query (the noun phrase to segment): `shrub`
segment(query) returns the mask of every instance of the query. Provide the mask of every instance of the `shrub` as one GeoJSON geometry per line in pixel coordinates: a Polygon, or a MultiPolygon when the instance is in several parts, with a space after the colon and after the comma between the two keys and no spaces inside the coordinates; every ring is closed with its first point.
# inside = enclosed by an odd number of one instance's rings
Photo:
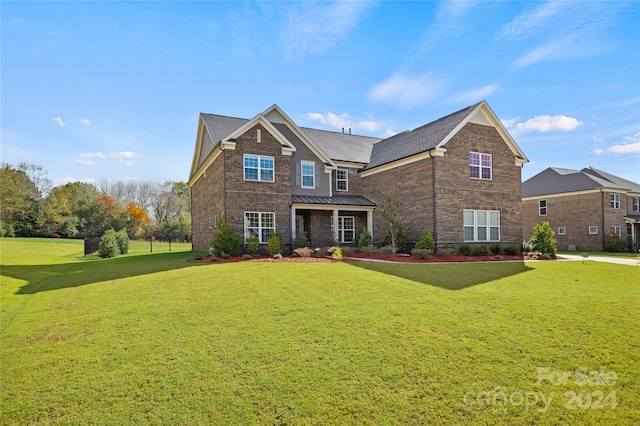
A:
{"type": "Polygon", "coordinates": [[[127,230],[123,228],[115,234],[120,255],[121,254],[126,254],[128,253],[129,245],[130,240],[126,231],[127,230]]]}
{"type": "Polygon", "coordinates": [[[222,253],[221,257],[224,259],[230,259],[231,257],[232,256],[227,253],[222,253]]]}
{"type": "Polygon", "coordinates": [[[293,253],[301,257],[309,257],[312,255],[313,251],[314,250],[308,247],[303,247],[299,248],[296,248],[293,253]]]}
{"type": "Polygon", "coordinates": [[[514,256],[519,254],[520,252],[520,247],[512,244],[505,247],[504,248],[504,252],[507,256],[508,255],[514,256]]]}
{"type": "Polygon", "coordinates": [[[393,253],[393,247],[390,245],[385,245],[387,246],[383,246],[375,250],[376,255],[377,254],[384,255],[392,255],[393,253]]]}
{"type": "Polygon", "coordinates": [[[198,254],[194,256],[194,260],[202,260],[203,258],[203,256],[198,254]]]}
{"type": "Polygon", "coordinates": [[[252,256],[248,254],[244,254],[242,257],[242,259],[246,261],[248,260],[252,260],[253,258],[252,256]]]}
{"type": "Polygon", "coordinates": [[[490,251],[488,246],[484,245],[477,245],[473,247],[473,255],[478,256],[484,256],[488,255],[490,251]]]}
{"type": "Polygon", "coordinates": [[[368,255],[374,254],[376,253],[378,249],[376,247],[372,246],[365,246],[361,248],[362,253],[368,255]]]}
{"type": "Polygon", "coordinates": [[[414,248],[411,252],[412,255],[419,259],[430,259],[433,255],[434,251],[432,249],[428,249],[414,248]]]}
{"type": "Polygon", "coordinates": [[[254,254],[258,253],[259,249],[259,238],[255,236],[251,235],[253,236],[248,236],[246,239],[245,248],[247,253],[250,254],[254,254]]]}
{"type": "Polygon", "coordinates": [[[436,254],[437,256],[446,257],[453,257],[457,252],[456,248],[450,247],[443,247],[438,249],[436,254]]]}
{"type": "Polygon", "coordinates": [[[491,245],[490,249],[493,254],[496,255],[502,255],[504,252],[504,248],[499,242],[491,245]]]}
{"type": "Polygon", "coordinates": [[[213,262],[218,262],[219,260],[219,258],[215,256],[211,256],[211,257],[210,261],[213,262]]]}
{"type": "Polygon", "coordinates": [[[220,256],[227,254],[231,256],[237,256],[240,254],[240,250],[242,246],[242,240],[240,236],[231,226],[226,220],[219,220],[217,226],[218,230],[211,241],[211,247],[213,247],[215,255],[220,256]]]}
{"type": "Polygon", "coordinates": [[[328,249],[328,252],[332,254],[332,258],[337,261],[341,261],[343,257],[342,249],[340,247],[336,246],[333,246],[328,249]]]}
{"type": "Polygon", "coordinates": [[[520,252],[523,253],[529,253],[534,251],[533,245],[532,245],[531,241],[524,241],[521,246],[520,248],[520,252]]]}
{"type": "Polygon", "coordinates": [[[110,258],[115,257],[119,254],[119,249],[117,240],[116,233],[113,229],[108,229],[102,237],[99,246],[99,256],[103,258],[110,258]]]}
{"type": "Polygon", "coordinates": [[[532,246],[533,250],[542,254],[552,256],[556,255],[556,245],[555,234],[547,221],[546,221],[541,224],[536,224],[534,228],[534,234],[530,241],[532,246]]]}
{"type": "Polygon", "coordinates": [[[420,239],[416,244],[414,248],[415,249],[427,249],[433,251],[435,248],[435,242],[431,233],[429,229],[425,229],[422,234],[420,239]]]}
{"type": "Polygon", "coordinates": [[[621,236],[614,232],[611,232],[607,241],[605,245],[605,251],[612,252],[622,252],[627,250],[628,245],[627,241],[623,240],[621,236]]]}
{"type": "Polygon", "coordinates": [[[371,246],[373,242],[372,235],[366,227],[362,226],[358,229],[355,239],[355,246],[357,251],[362,251],[366,247],[371,246]]]}
{"type": "Polygon", "coordinates": [[[277,255],[281,255],[283,251],[282,237],[280,232],[276,232],[268,239],[267,247],[269,255],[273,257],[277,255]]]}
{"type": "MultiPolygon", "coordinates": [[[[395,239],[395,244],[396,252],[410,252],[410,246],[408,236],[408,228],[405,226],[400,224],[396,224],[394,229],[395,239]]],[[[389,228],[385,233],[382,240],[382,246],[389,246],[393,247],[393,242],[392,233],[389,228]]]]}
{"type": "Polygon", "coordinates": [[[459,246],[458,251],[464,255],[465,256],[471,256],[473,252],[473,248],[470,244],[464,243],[459,246]]]}

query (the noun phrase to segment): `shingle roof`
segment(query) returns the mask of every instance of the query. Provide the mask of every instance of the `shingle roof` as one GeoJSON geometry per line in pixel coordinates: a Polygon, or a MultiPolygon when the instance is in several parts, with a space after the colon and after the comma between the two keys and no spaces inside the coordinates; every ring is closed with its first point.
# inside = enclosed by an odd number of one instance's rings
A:
{"type": "Polygon", "coordinates": [[[201,113],[201,116],[205,124],[205,128],[209,133],[212,139],[214,146],[220,142],[222,138],[228,136],[250,120],[247,119],[237,118],[218,115],[201,113]]]}
{"type": "Polygon", "coordinates": [[[342,196],[326,197],[304,196],[292,196],[292,203],[308,204],[331,205],[369,206],[373,207],[377,205],[363,196],[342,196]]]}
{"type": "Polygon", "coordinates": [[[367,163],[370,159],[372,148],[376,143],[382,140],[377,138],[348,134],[308,128],[301,128],[302,132],[333,160],[340,161],[367,163]]]}
{"type": "Polygon", "coordinates": [[[403,132],[386,139],[374,145],[369,163],[365,166],[363,170],[369,169],[436,148],[443,140],[448,135],[481,103],[478,103],[410,131],[403,132]]]}
{"type": "Polygon", "coordinates": [[[602,188],[608,188],[624,190],[636,192],[640,192],[640,185],[599,170],[590,168],[586,168],[579,171],[575,170],[556,168],[552,167],[544,170],[522,183],[522,196],[525,197],[595,189],[602,188]]]}

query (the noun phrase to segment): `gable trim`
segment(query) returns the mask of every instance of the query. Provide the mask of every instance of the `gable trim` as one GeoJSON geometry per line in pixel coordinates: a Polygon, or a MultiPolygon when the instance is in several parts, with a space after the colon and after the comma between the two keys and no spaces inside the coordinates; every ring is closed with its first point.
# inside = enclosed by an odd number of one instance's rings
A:
{"type": "Polygon", "coordinates": [[[214,148],[214,149],[211,153],[203,163],[191,177],[188,184],[191,188],[199,178],[205,173],[208,168],[220,155],[223,151],[219,145],[214,148]]]}
{"type": "Polygon", "coordinates": [[[437,148],[428,151],[417,154],[375,167],[375,168],[359,172],[359,175],[362,177],[370,176],[378,173],[386,171],[405,165],[409,164],[426,159],[432,157],[443,156],[447,149],[443,148],[437,148]]]}
{"type": "Polygon", "coordinates": [[[263,114],[258,114],[253,118],[222,140],[222,144],[224,144],[226,148],[235,149],[235,140],[257,124],[260,124],[275,137],[282,146],[282,155],[291,155],[291,152],[295,152],[296,148],[274,127],[272,123],[267,120],[263,114]]]}

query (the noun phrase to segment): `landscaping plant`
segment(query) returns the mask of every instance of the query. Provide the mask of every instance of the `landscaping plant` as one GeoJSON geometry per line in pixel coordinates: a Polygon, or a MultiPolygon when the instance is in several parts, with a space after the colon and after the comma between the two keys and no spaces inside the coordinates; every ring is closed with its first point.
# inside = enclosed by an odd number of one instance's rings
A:
{"type": "Polygon", "coordinates": [[[417,249],[427,249],[432,251],[435,250],[435,242],[432,235],[431,231],[429,229],[425,229],[422,233],[420,240],[417,242],[414,248],[417,249]]]}
{"type": "Polygon", "coordinates": [[[279,232],[275,232],[268,240],[267,247],[269,255],[273,257],[277,255],[282,255],[283,249],[282,237],[279,232]]]}
{"type": "Polygon", "coordinates": [[[125,228],[122,229],[116,233],[116,238],[119,251],[119,254],[127,254],[129,250],[129,241],[130,243],[129,237],[125,228]]]}
{"type": "Polygon", "coordinates": [[[211,246],[214,250],[214,252],[217,256],[221,256],[224,254],[231,256],[239,256],[242,245],[242,239],[240,236],[227,221],[220,219],[217,225],[218,230],[215,234],[211,242],[211,246]]]}
{"type": "Polygon", "coordinates": [[[533,250],[544,255],[553,256],[555,255],[557,250],[556,245],[555,234],[547,221],[546,221],[541,224],[536,224],[534,228],[534,234],[530,241],[533,250]]]}
{"type": "Polygon", "coordinates": [[[116,235],[116,232],[112,229],[108,229],[104,234],[99,244],[99,256],[103,258],[109,258],[116,257],[120,252],[116,235]]]}

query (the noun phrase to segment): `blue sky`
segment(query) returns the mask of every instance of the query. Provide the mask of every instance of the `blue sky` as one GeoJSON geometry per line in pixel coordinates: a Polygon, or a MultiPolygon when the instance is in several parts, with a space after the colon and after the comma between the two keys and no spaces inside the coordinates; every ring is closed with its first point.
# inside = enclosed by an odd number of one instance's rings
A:
{"type": "Polygon", "coordinates": [[[411,129],[485,99],[530,159],[523,169],[523,180],[551,166],[579,169],[591,166],[640,182],[640,2],[507,2],[138,2],[2,2],[1,6],[1,160],[15,165],[22,161],[43,165],[56,185],[71,181],[128,180],[187,181],[193,154],[199,112],[251,118],[276,102],[298,125],[339,131],[350,126],[356,134],[383,136],[411,129]]]}

